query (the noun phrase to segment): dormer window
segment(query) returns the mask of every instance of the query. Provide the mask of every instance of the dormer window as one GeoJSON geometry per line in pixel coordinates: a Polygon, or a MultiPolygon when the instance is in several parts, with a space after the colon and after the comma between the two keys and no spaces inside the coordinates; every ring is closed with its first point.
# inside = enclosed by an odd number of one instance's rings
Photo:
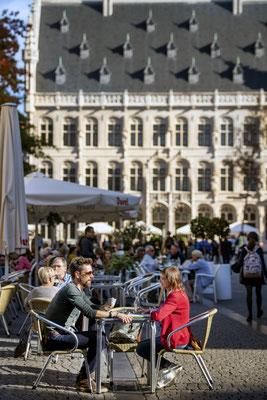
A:
{"type": "Polygon", "coordinates": [[[188,80],[190,84],[195,84],[199,82],[199,72],[195,62],[195,57],[192,57],[192,62],[190,67],[188,71],[188,80]]]}
{"type": "Polygon", "coordinates": [[[212,42],[210,50],[211,52],[211,58],[216,58],[220,57],[221,53],[221,49],[218,43],[218,40],[217,33],[215,33],[214,36],[213,42],[212,42]]]}
{"type": "Polygon", "coordinates": [[[80,48],[80,57],[81,59],[85,59],[89,57],[89,47],[88,42],[86,38],[86,34],[84,32],[83,37],[83,38],[79,48],[80,48]]]}
{"type": "Polygon", "coordinates": [[[111,73],[107,65],[107,60],[105,56],[103,59],[103,64],[100,70],[99,75],[100,84],[106,84],[110,83],[111,75],[111,73]]]}
{"type": "Polygon", "coordinates": [[[195,10],[192,10],[192,15],[189,21],[189,28],[190,32],[194,32],[198,30],[198,22],[196,18],[196,15],[195,10]]]}
{"type": "Polygon", "coordinates": [[[146,21],[146,29],[148,33],[150,33],[154,31],[155,31],[155,22],[153,21],[152,14],[152,10],[149,10],[149,16],[147,20],[146,21]]]}
{"type": "Polygon", "coordinates": [[[154,83],[155,77],[154,69],[153,68],[151,64],[151,59],[149,56],[148,59],[147,65],[144,70],[144,83],[146,84],[150,84],[154,83]]]}
{"type": "Polygon", "coordinates": [[[62,33],[66,33],[70,30],[69,29],[70,24],[66,14],[66,10],[64,10],[63,13],[62,19],[60,21],[60,30],[62,33]]]}
{"type": "Polygon", "coordinates": [[[62,62],[62,57],[59,57],[59,63],[55,71],[55,76],[56,84],[61,85],[63,85],[66,81],[66,70],[62,62]]]}
{"type": "Polygon", "coordinates": [[[167,57],[170,58],[175,58],[176,56],[177,51],[174,41],[174,37],[172,32],[170,35],[170,40],[167,45],[167,57]]]}
{"type": "Polygon", "coordinates": [[[233,70],[233,82],[237,84],[242,84],[244,83],[243,70],[243,69],[240,63],[240,59],[238,56],[237,59],[236,64],[233,70]]]}
{"type": "Polygon", "coordinates": [[[258,37],[256,42],[255,45],[255,56],[258,58],[262,57],[264,54],[264,45],[262,40],[262,36],[261,33],[258,33],[258,37]]]}
{"type": "Polygon", "coordinates": [[[130,41],[130,35],[131,34],[127,33],[126,38],[126,40],[123,46],[123,56],[126,58],[132,58],[133,54],[133,47],[130,41]]]}

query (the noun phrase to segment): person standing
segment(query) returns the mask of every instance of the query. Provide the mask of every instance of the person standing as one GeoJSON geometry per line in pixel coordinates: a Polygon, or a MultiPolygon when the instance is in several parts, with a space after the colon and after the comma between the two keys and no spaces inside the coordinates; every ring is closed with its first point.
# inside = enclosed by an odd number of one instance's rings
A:
{"type": "Polygon", "coordinates": [[[96,257],[96,255],[94,253],[93,241],[94,235],[94,228],[90,226],[87,226],[85,230],[85,235],[81,238],[79,243],[80,251],[80,256],[84,257],[85,258],[91,258],[93,261],[96,257]]]}
{"type": "Polygon", "coordinates": [[[228,264],[230,262],[232,251],[232,245],[230,241],[226,238],[223,238],[220,245],[221,247],[221,254],[223,259],[223,263],[226,264],[228,264]]]}
{"type": "Polygon", "coordinates": [[[256,289],[257,317],[257,318],[261,318],[263,314],[262,305],[262,297],[261,293],[262,285],[265,284],[265,279],[267,279],[267,272],[265,263],[264,258],[263,251],[257,244],[259,238],[256,232],[250,232],[247,237],[248,241],[247,245],[242,248],[239,254],[238,260],[236,264],[237,271],[240,271],[240,283],[245,285],[247,294],[247,302],[248,314],[247,321],[251,322],[253,317],[252,308],[252,299],[253,287],[257,288],[256,289]],[[259,271],[259,273],[253,275],[253,271],[259,271]]]}

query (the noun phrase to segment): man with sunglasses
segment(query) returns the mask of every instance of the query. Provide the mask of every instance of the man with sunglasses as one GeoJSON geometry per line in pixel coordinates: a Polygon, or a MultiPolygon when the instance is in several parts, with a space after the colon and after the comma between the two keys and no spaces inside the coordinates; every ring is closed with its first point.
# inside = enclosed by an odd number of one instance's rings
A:
{"type": "MultiPolygon", "coordinates": [[[[84,292],[84,288],[90,288],[93,277],[92,266],[92,260],[81,257],[77,257],[72,260],[69,267],[72,279],[72,282],[61,288],[50,304],[46,313],[45,317],[50,320],[68,329],[81,313],[89,319],[100,318],[118,317],[123,323],[127,323],[131,322],[131,317],[122,313],[113,312],[107,302],[104,306],[94,305],[84,292]]],[[[83,349],[88,348],[87,358],[91,375],[95,371],[96,365],[96,359],[97,337],[95,329],[89,331],[75,332],[78,338],[78,348],[83,349]]],[[[59,331],[47,326],[46,345],[47,350],[65,350],[73,347],[74,343],[72,336],[59,331]]],[[[75,388],[80,391],[89,391],[89,384],[86,374],[84,363],[77,378],[75,388]]],[[[92,385],[93,391],[96,391],[96,383],[92,378],[92,385]]],[[[105,339],[103,335],[103,341],[102,346],[105,347],[105,339]]],[[[107,387],[100,390],[103,392],[107,391],[107,387]]]]}

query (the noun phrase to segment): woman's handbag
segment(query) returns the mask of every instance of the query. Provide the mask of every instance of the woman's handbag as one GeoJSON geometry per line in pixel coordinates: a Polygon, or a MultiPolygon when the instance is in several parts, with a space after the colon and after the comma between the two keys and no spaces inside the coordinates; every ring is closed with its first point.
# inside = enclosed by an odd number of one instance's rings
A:
{"type": "Polygon", "coordinates": [[[203,344],[201,340],[196,337],[192,334],[190,336],[189,346],[193,348],[194,350],[198,351],[202,350],[203,344]]]}

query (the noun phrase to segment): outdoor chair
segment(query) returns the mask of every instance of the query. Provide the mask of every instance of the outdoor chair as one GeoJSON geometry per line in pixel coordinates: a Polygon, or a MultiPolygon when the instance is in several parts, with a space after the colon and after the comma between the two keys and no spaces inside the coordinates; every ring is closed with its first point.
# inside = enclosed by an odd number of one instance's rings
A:
{"type": "Polygon", "coordinates": [[[9,285],[2,287],[0,290],[0,314],[7,336],[11,336],[10,335],[7,324],[4,314],[14,294],[15,290],[15,286],[13,285],[9,285]]]}
{"type": "Polygon", "coordinates": [[[160,307],[160,306],[162,302],[164,293],[164,289],[161,286],[160,282],[152,284],[151,285],[142,289],[137,293],[135,302],[138,306],[143,307],[151,307],[156,308],[160,307]],[[151,292],[158,289],[160,289],[157,302],[148,302],[147,297],[149,292],[151,292]]]}
{"type": "MultiPolygon", "coordinates": [[[[207,343],[209,336],[214,315],[217,313],[217,309],[215,307],[214,309],[198,315],[190,319],[188,323],[174,330],[168,335],[167,342],[169,348],[171,353],[179,356],[180,354],[193,356],[199,367],[210,389],[213,389],[213,381],[206,365],[203,360],[202,356],[206,348],[207,343]],[[173,334],[178,331],[186,327],[192,326],[192,325],[201,321],[206,320],[206,325],[205,334],[202,343],[201,350],[195,350],[189,346],[184,349],[173,349],[170,342],[173,334]]],[[[155,373],[156,375],[156,383],[158,378],[160,364],[162,356],[168,351],[164,349],[158,353],[158,357],[156,369],[155,373]]]]}
{"type": "Polygon", "coordinates": [[[45,318],[32,309],[31,314],[33,318],[37,331],[41,349],[42,349],[43,355],[49,355],[45,363],[36,380],[33,385],[32,389],[36,389],[40,382],[48,366],[54,357],[56,357],[59,355],[71,355],[75,353],[82,354],[84,358],[87,377],[89,384],[89,391],[92,392],[92,386],[89,367],[87,360],[87,350],[85,349],[82,350],[77,348],[78,346],[78,339],[76,335],[73,331],[69,330],[64,327],[57,324],[45,318]],[[66,350],[56,350],[50,351],[45,349],[44,343],[45,331],[45,327],[47,325],[64,332],[72,335],[75,342],[75,344],[72,349],[66,350]]]}
{"type": "Polygon", "coordinates": [[[197,297],[197,293],[201,296],[204,294],[213,294],[214,298],[214,302],[216,305],[217,301],[217,297],[215,279],[216,275],[219,268],[219,264],[218,266],[214,267],[214,273],[212,274],[206,274],[196,273],[195,277],[194,286],[193,297],[193,301],[195,304],[197,297]],[[208,285],[199,292],[198,291],[198,285],[197,287],[198,280],[202,277],[207,277],[212,278],[212,283],[208,285]]]}
{"type": "Polygon", "coordinates": [[[24,327],[30,316],[30,310],[26,310],[24,306],[24,302],[26,298],[29,293],[34,287],[34,286],[24,283],[20,283],[18,286],[18,290],[23,308],[25,309],[26,315],[24,320],[17,334],[18,335],[20,335],[24,327]]]}

